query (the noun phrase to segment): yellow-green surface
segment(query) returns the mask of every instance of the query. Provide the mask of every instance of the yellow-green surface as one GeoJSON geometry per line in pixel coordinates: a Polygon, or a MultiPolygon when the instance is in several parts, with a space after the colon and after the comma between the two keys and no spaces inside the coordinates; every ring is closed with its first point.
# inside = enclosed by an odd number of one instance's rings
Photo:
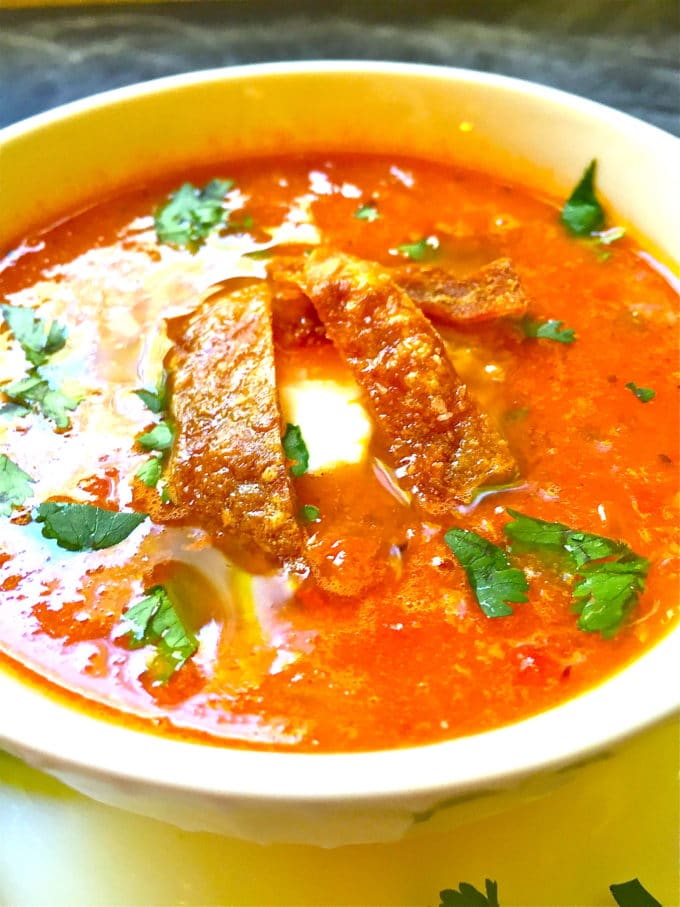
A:
{"type": "Polygon", "coordinates": [[[680,904],[678,873],[679,788],[678,779],[680,733],[677,722],[667,722],[621,746],[613,757],[584,766],[560,788],[543,798],[444,834],[422,834],[397,843],[324,850],[306,846],[259,846],[209,834],[189,833],[92,802],[6,755],[0,755],[0,907],[134,907],[214,905],[437,905],[439,890],[465,880],[482,886],[485,875],[498,880],[501,907],[594,907],[613,904],[607,885],[637,876],[665,907],[680,904]]]}

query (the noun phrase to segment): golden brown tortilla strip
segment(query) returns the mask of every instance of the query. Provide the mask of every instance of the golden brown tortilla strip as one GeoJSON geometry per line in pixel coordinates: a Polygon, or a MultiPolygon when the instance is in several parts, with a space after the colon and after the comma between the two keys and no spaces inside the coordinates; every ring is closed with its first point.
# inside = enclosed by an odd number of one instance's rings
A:
{"type": "Polygon", "coordinates": [[[516,316],[524,314],[529,306],[517,273],[508,258],[499,258],[467,277],[460,278],[443,268],[428,266],[404,265],[391,272],[394,280],[429,317],[444,324],[456,325],[484,321],[506,316],[516,316]]]}
{"type": "MultiPolygon", "coordinates": [[[[510,260],[501,257],[470,275],[462,278],[443,268],[418,265],[403,265],[389,270],[392,278],[431,319],[447,325],[460,325],[490,320],[501,317],[522,315],[527,311],[528,305],[520,280],[510,260]]],[[[299,278],[304,268],[304,262],[301,258],[284,257],[273,260],[269,268],[269,276],[273,283],[273,321],[275,341],[283,346],[304,345],[323,342],[326,333],[310,301],[299,290],[299,278]]]]}
{"type": "Polygon", "coordinates": [[[278,281],[272,284],[272,321],[274,342],[277,346],[285,348],[316,345],[328,342],[324,328],[310,300],[304,294],[297,283],[278,281]]]}
{"type": "Polygon", "coordinates": [[[269,289],[263,281],[211,297],[174,332],[176,343],[171,360],[173,379],[172,411],[177,433],[168,472],[170,496],[181,506],[189,508],[193,518],[207,529],[238,539],[248,539],[277,561],[289,561],[299,557],[303,542],[281,439],[281,420],[276,389],[269,289]]]}
{"type": "Polygon", "coordinates": [[[303,290],[312,299],[330,338],[351,367],[356,380],[368,397],[374,415],[387,439],[398,476],[429,513],[442,513],[457,503],[470,501],[480,486],[502,484],[516,475],[516,466],[507,445],[486,416],[478,410],[455,371],[439,335],[408,295],[392,281],[390,274],[378,266],[344,254],[328,254],[319,249],[308,258],[300,280],[303,290]]]}

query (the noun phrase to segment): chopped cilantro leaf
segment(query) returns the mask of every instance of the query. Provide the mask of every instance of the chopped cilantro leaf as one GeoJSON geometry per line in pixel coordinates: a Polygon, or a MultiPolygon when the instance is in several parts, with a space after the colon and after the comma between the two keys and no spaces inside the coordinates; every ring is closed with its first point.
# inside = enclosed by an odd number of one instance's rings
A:
{"type": "Polygon", "coordinates": [[[644,589],[649,562],[645,559],[634,556],[628,560],[588,563],[578,570],[583,578],[573,587],[574,609],[580,614],[578,625],[579,629],[589,632],[599,632],[605,637],[612,636],[620,626],[630,607],[644,589]]]}
{"type": "Polygon", "coordinates": [[[128,640],[131,647],[136,648],[146,645],[155,646],[157,654],[153,666],[157,679],[161,682],[165,682],[198,650],[198,642],[196,638],[184,624],[165,588],[160,584],[145,591],[145,597],[126,611],[123,617],[124,624],[129,627],[128,640]]]}
{"type": "Polygon", "coordinates": [[[0,516],[9,516],[14,507],[20,507],[32,493],[31,484],[34,480],[4,454],[0,454],[0,516]]]}
{"type": "Polygon", "coordinates": [[[162,413],[167,406],[167,376],[164,374],[156,390],[140,389],[135,390],[134,392],[152,413],[157,414],[162,413]]]}
{"type": "Polygon", "coordinates": [[[644,887],[637,878],[635,878],[626,882],[609,885],[610,891],[618,907],[662,907],[661,903],[654,898],[644,887]]]}
{"type": "Polygon", "coordinates": [[[302,520],[307,523],[314,522],[319,518],[320,514],[319,508],[313,505],[306,504],[302,506],[300,513],[302,520]]]}
{"type": "Polygon", "coordinates": [[[195,250],[211,232],[216,227],[227,222],[229,214],[224,205],[224,197],[234,184],[231,180],[214,179],[201,189],[193,186],[190,182],[183,184],[170,198],[168,202],[157,210],[154,215],[157,237],[160,242],[182,246],[195,250]]]}
{"type": "Polygon", "coordinates": [[[462,565],[465,571],[476,598],[484,614],[490,618],[502,617],[512,614],[513,610],[506,602],[522,603],[527,601],[528,584],[524,572],[511,566],[506,555],[500,548],[469,530],[453,528],[445,534],[445,542],[462,565]]]}
{"type": "Polygon", "coordinates": [[[622,542],[588,533],[573,530],[563,524],[543,521],[507,509],[513,520],[505,525],[505,532],[513,542],[513,551],[529,548],[550,551],[557,555],[567,556],[580,578],[572,590],[574,609],[579,615],[578,628],[587,632],[600,632],[605,639],[616,633],[643,589],[650,562],[636,554],[622,542]]]}
{"type": "Polygon", "coordinates": [[[604,211],[595,194],[594,184],[596,169],[596,163],[594,159],[585,170],[580,180],[562,209],[560,216],[561,221],[568,231],[577,236],[588,236],[602,227],[604,223],[604,211]]]}
{"type": "Polygon", "coordinates": [[[174,432],[171,426],[165,421],[161,421],[155,425],[151,431],[141,434],[137,440],[140,446],[147,450],[165,451],[171,448],[174,438],[174,432]]]}
{"type": "Polygon", "coordinates": [[[563,328],[563,322],[558,320],[551,319],[544,322],[535,321],[528,316],[522,319],[521,326],[526,337],[539,338],[556,341],[565,344],[573,343],[575,339],[575,333],[574,329],[568,328],[563,328]]]}
{"type": "Polygon", "coordinates": [[[1,307],[2,314],[16,340],[21,346],[29,362],[34,366],[39,366],[45,363],[52,354],[62,349],[65,344],[67,336],[66,328],[55,321],[48,327],[46,321],[36,315],[33,309],[25,307],[6,304],[1,307]]]}
{"type": "Polygon", "coordinates": [[[298,477],[307,472],[309,461],[309,453],[299,426],[288,423],[286,429],[282,442],[285,455],[289,460],[294,461],[290,469],[292,475],[298,477]]]}
{"type": "Polygon", "coordinates": [[[77,408],[79,401],[69,396],[58,389],[52,388],[47,380],[35,373],[22,380],[2,387],[2,392],[13,402],[27,407],[34,403],[45,417],[52,420],[59,429],[67,429],[70,425],[70,419],[66,411],[72,411],[77,408]]]}
{"type": "Polygon", "coordinates": [[[439,242],[436,237],[425,237],[416,242],[404,244],[397,247],[398,251],[416,261],[423,261],[436,255],[439,248],[439,242]]]}
{"type": "Polygon", "coordinates": [[[369,203],[362,205],[354,212],[354,216],[356,219],[373,222],[380,218],[381,216],[375,204],[373,203],[369,203]]]}
{"type": "Polygon", "coordinates": [[[55,502],[45,502],[38,507],[36,521],[43,523],[42,534],[45,538],[54,539],[60,547],[73,551],[99,550],[113,546],[124,539],[147,518],[148,514],[129,512],[117,512],[86,504],[55,502]]]}
{"type": "Polygon", "coordinates": [[[135,477],[139,479],[142,483],[148,487],[153,488],[157,485],[160,479],[162,471],[162,462],[161,457],[153,456],[142,464],[135,473],[135,477]]]}
{"type": "Polygon", "coordinates": [[[469,883],[461,882],[458,889],[445,889],[440,892],[440,907],[499,907],[498,894],[498,886],[496,882],[486,878],[485,883],[485,894],[469,883]]]}
{"type": "Polygon", "coordinates": [[[650,402],[656,396],[656,392],[652,388],[639,387],[633,382],[628,382],[624,386],[631,391],[637,399],[643,403],[650,402]]]}

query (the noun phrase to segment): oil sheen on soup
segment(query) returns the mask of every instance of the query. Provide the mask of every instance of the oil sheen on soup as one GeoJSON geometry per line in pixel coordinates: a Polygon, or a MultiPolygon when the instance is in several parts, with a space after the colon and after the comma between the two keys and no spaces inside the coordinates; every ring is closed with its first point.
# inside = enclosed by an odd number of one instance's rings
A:
{"type": "Polygon", "coordinates": [[[134,186],[19,240],[0,262],[0,651],[6,666],[85,710],[168,735],[240,746],[305,751],[352,751],[420,744],[493,729],[548,709],[601,682],[663,637],[677,617],[678,557],[677,297],[672,278],[598,201],[595,163],[586,168],[568,201],[544,198],[498,176],[411,159],[340,155],[227,162],[134,186]]]}

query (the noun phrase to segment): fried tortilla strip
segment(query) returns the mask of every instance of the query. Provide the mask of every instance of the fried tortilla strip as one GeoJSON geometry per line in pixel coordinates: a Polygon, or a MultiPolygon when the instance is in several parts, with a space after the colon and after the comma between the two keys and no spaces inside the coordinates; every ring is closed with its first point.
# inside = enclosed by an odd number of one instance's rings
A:
{"type": "Polygon", "coordinates": [[[481,486],[505,483],[516,474],[516,467],[507,445],[486,416],[478,410],[455,371],[439,335],[408,295],[393,282],[390,274],[378,266],[344,254],[328,254],[319,249],[308,258],[300,280],[303,290],[312,299],[330,338],[351,367],[356,380],[369,399],[374,415],[387,439],[399,479],[405,483],[426,511],[435,514],[446,512],[454,503],[469,502],[481,486]]]}
{"type": "Polygon", "coordinates": [[[170,497],[180,505],[190,508],[192,516],[207,529],[233,538],[250,541],[279,562],[295,560],[302,550],[302,534],[295,515],[296,509],[281,440],[281,421],[276,388],[269,289],[263,281],[213,296],[172,332],[176,343],[170,364],[173,376],[172,413],[178,431],[168,471],[170,497]]]}
{"type": "MultiPolygon", "coordinates": [[[[470,275],[462,278],[443,268],[418,265],[403,265],[389,270],[392,278],[430,318],[443,324],[452,325],[480,322],[506,316],[518,316],[527,312],[528,304],[518,276],[510,260],[501,257],[470,275]]],[[[304,266],[303,260],[291,258],[274,259],[269,268],[269,275],[273,283],[273,320],[275,341],[284,346],[318,343],[324,340],[324,330],[312,305],[300,291],[298,285],[304,266]]]]}
{"type": "Polygon", "coordinates": [[[298,285],[287,281],[277,281],[272,284],[272,320],[274,343],[281,348],[318,345],[327,342],[324,328],[311,302],[302,292],[298,285]]]}
{"type": "Polygon", "coordinates": [[[429,266],[404,265],[392,271],[393,279],[429,317],[443,324],[456,325],[490,320],[501,317],[522,315],[527,311],[528,303],[518,276],[510,260],[506,258],[499,258],[465,278],[458,278],[445,269],[429,266]]]}

